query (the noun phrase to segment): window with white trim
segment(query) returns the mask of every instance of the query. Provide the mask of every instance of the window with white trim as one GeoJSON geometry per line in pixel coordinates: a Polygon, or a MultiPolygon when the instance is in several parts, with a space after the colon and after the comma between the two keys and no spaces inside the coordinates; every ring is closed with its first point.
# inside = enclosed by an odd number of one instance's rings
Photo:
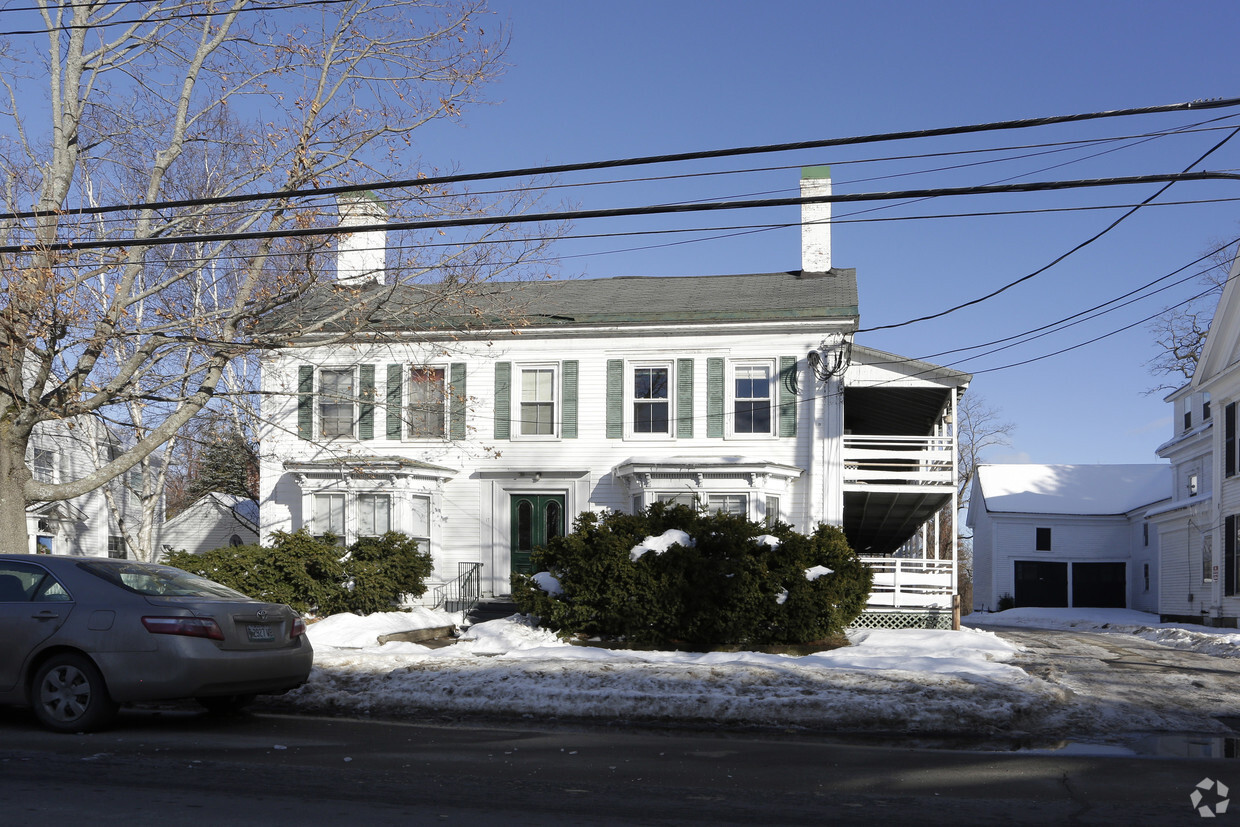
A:
{"type": "Polygon", "coordinates": [[[52,483],[56,482],[57,455],[55,450],[35,447],[33,451],[31,471],[36,481],[46,483],[52,483]]]}
{"type": "Polygon", "coordinates": [[[735,363],[731,364],[729,411],[731,413],[729,430],[733,435],[756,436],[770,436],[774,434],[775,419],[774,414],[775,367],[772,361],[735,363]]]}
{"type": "Polygon", "coordinates": [[[407,436],[411,439],[443,439],[446,435],[447,388],[445,367],[415,366],[411,369],[407,411],[407,436]]]}
{"type": "Polygon", "coordinates": [[[123,536],[117,535],[109,535],[107,542],[107,554],[109,558],[118,559],[127,559],[127,553],[126,544],[123,536]]]}
{"type": "Polygon", "coordinates": [[[748,517],[748,494],[713,494],[708,497],[707,510],[712,513],[719,512],[741,516],[748,517]]]}
{"type": "Polygon", "coordinates": [[[631,365],[629,369],[629,392],[632,416],[631,431],[636,436],[670,436],[672,419],[671,397],[672,371],[670,363],[631,365]]]}
{"type": "Polygon", "coordinates": [[[700,502],[696,494],[689,492],[665,492],[656,494],[656,501],[666,503],[686,506],[693,509],[697,509],[700,502]]]}
{"type": "Polygon", "coordinates": [[[780,521],[780,502],[778,496],[771,496],[769,495],[765,497],[765,506],[764,523],[768,528],[772,527],[780,521]]]}
{"type": "Polygon", "coordinates": [[[1212,535],[1207,534],[1202,537],[1202,582],[1209,583],[1213,581],[1213,564],[1212,535]]]}
{"type": "Polygon", "coordinates": [[[410,508],[407,534],[411,537],[423,540],[428,540],[430,536],[430,497],[416,496],[410,499],[410,508]]]}
{"type": "Polygon", "coordinates": [[[324,368],[319,371],[318,407],[319,411],[319,435],[325,438],[355,437],[354,424],[356,420],[355,402],[357,397],[354,368],[324,368]]]}
{"type": "Polygon", "coordinates": [[[391,496],[385,494],[359,493],[356,498],[357,504],[357,532],[359,537],[379,537],[391,531],[391,496]]]}
{"type": "Polygon", "coordinates": [[[522,437],[555,437],[557,422],[557,370],[555,366],[521,366],[519,371],[520,394],[517,410],[518,426],[515,433],[522,437]]]}
{"type": "Polygon", "coordinates": [[[346,529],[345,524],[345,493],[319,493],[314,495],[314,508],[312,520],[312,535],[321,537],[329,533],[335,535],[340,543],[344,542],[346,529]]]}

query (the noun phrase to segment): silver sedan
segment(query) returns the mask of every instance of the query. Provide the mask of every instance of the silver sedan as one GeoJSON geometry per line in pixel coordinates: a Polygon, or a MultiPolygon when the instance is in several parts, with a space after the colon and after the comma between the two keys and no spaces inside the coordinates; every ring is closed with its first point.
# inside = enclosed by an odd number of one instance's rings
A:
{"type": "Polygon", "coordinates": [[[0,554],[0,704],[29,705],[43,726],[61,732],[92,731],[108,725],[123,702],[195,698],[209,709],[237,709],[258,694],[281,693],[305,683],[314,659],[303,619],[288,606],[256,600],[222,585],[172,567],[106,558],[0,554]]]}

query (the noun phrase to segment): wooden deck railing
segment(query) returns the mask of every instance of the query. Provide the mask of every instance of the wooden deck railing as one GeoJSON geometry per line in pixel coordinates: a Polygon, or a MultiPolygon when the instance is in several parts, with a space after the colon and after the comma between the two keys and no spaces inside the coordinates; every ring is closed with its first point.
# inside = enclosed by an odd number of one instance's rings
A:
{"type": "Polygon", "coordinates": [[[954,455],[952,437],[920,437],[864,435],[845,435],[843,441],[844,483],[852,483],[926,485],[952,485],[954,455]]]}
{"type": "Polygon", "coordinates": [[[874,582],[868,602],[870,606],[889,608],[939,608],[950,609],[955,588],[953,572],[953,561],[912,558],[881,558],[861,557],[862,561],[871,567],[874,573],[874,582]]]}

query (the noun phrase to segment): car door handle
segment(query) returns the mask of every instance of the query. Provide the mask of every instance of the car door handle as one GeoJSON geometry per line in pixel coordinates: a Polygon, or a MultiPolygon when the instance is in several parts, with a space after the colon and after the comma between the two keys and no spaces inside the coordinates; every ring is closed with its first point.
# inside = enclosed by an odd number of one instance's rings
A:
{"type": "Polygon", "coordinates": [[[49,610],[43,610],[31,616],[35,619],[44,620],[58,619],[60,617],[60,613],[49,610]]]}

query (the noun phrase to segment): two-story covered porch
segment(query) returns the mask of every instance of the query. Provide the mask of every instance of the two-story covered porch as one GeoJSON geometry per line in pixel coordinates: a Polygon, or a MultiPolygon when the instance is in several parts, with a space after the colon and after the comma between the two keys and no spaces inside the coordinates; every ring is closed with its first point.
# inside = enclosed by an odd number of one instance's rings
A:
{"type": "Polygon", "coordinates": [[[955,545],[958,498],[956,443],[957,404],[971,378],[969,374],[857,345],[843,383],[844,427],[838,485],[843,497],[842,524],[852,546],[875,571],[874,585],[866,614],[857,621],[859,625],[890,626],[919,625],[944,626],[951,623],[959,571],[955,545]]]}

